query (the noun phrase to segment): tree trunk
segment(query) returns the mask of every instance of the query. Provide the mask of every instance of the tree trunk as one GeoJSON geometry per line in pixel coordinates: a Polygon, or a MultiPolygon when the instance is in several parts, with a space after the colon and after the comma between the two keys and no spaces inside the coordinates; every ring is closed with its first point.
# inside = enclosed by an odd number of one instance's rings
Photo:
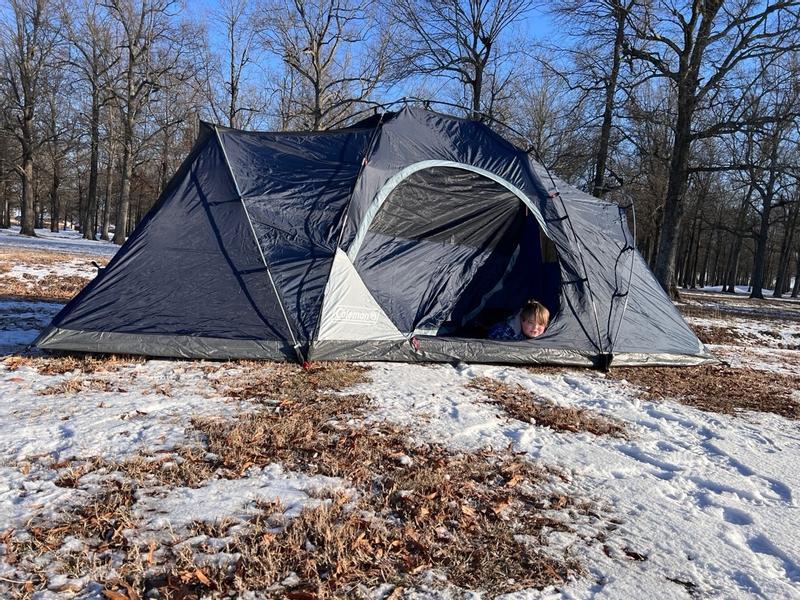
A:
{"type": "Polygon", "coordinates": [[[471,100],[471,112],[470,119],[479,121],[482,120],[481,101],[482,92],[483,66],[476,62],[475,67],[475,72],[471,84],[472,99],[471,100]]]}
{"type": "Polygon", "coordinates": [[[719,239],[720,235],[719,231],[718,224],[715,224],[713,236],[715,242],[706,245],[702,264],[700,270],[697,285],[699,288],[703,288],[708,284],[708,280],[714,278],[708,275],[710,257],[712,253],[712,246],[715,250],[715,259],[712,269],[715,270],[717,261],[719,254],[720,241],[719,239]]]}
{"type": "Polygon", "coordinates": [[[51,210],[50,229],[51,232],[59,232],[59,219],[60,213],[59,209],[60,203],[59,193],[60,183],[60,168],[58,165],[58,159],[54,157],[53,165],[53,169],[50,193],[49,192],[51,210]]]}
{"type": "MultiPolygon", "coordinates": [[[[5,169],[0,169],[0,228],[10,228],[10,204],[8,194],[8,190],[7,179],[8,175],[5,169]]],[[[3,159],[0,157],[0,166],[3,166],[3,159]]]]}
{"type": "Polygon", "coordinates": [[[123,142],[123,152],[120,190],[116,214],[115,229],[113,240],[115,244],[122,245],[126,238],[129,221],[130,194],[132,173],[133,169],[133,141],[132,136],[133,124],[126,121],[125,128],[125,138],[123,142]]]}
{"type": "Polygon", "coordinates": [[[752,185],[750,185],[746,194],[742,199],[737,215],[735,230],[730,250],[729,259],[723,284],[723,292],[735,293],[735,287],[737,280],[737,276],[742,245],[742,232],[744,228],[747,211],[754,190],[752,185]]]}
{"type": "Polygon", "coordinates": [[[678,109],[675,136],[669,171],[667,194],[664,205],[659,244],[654,273],[664,289],[674,298],[678,297],[675,275],[677,244],[685,206],[685,193],[687,185],[691,135],[691,124],[694,108],[688,96],[689,90],[683,85],[679,88],[678,109]]]}
{"type": "Polygon", "coordinates": [[[752,287],[751,298],[763,298],[764,277],[766,272],[765,263],[767,256],[770,221],[776,185],[780,135],[782,131],[777,127],[773,132],[771,143],[768,173],[769,173],[762,198],[761,220],[754,259],[752,279],[752,287]]]}
{"type": "Polygon", "coordinates": [[[90,167],[85,214],[85,221],[81,222],[83,238],[94,240],[96,235],[96,221],[93,217],[96,213],[97,199],[99,151],[100,103],[99,95],[100,91],[97,85],[92,84],[92,103],[90,117],[90,167]]]}
{"type": "Polygon", "coordinates": [[[612,57],[612,65],[606,85],[603,119],[601,127],[599,144],[595,162],[595,174],[592,189],[592,195],[601,199],[606,194],[605,177],[613,119],[613,111],[621,60],[622,45],[624,41],[625,25],[627,13],[616,1],[614,7],[616,22],[616,31],[612,57]]]}
{"type": "Polygon", "coordinates": [[[35,229],[35,203],[33,179],[33,157],[31,148],[23,148],[22,166],[21,170],[22,194],[21,219],[21,235],[36,236],[35,229]]]}
{"type": "Polygon", "coordinates": [[[773,297],[782,298],[786,284],[786,276],[788,272],[791,251],[790,251],[795,229],[797,223],[800,206],[800,201],[796,200],[791,206],[787,218],[781,245],[778,261],[775,287],[773,293],[773,297]]]}
{"type": "Polygon", "coordinates": [[[768,240],[770,215],[772,207],[772,195],[770,192],[764,202],[764,203],[754,259],[751,283],[753,288],[749,297],[763,299],[763,289],[768,240]]]}
{"type": "Polygon", "coordinates": [[[792,289],[791,298],[797,298],[800,293],[800,251],[795,252],[795,277],[794,284],[792,289]]]}
{"type": "Polygon", "coordinates": [[[692,286],[694,279],[694,273],[692,269],[693,259],[696,252],[696,240],[698,236],[699,212],[699,206],[695,211],[692,221],[689,239],[684,251],[685,251],[684,261],[681,274],[682,286],[686,289],[692,286]]]}

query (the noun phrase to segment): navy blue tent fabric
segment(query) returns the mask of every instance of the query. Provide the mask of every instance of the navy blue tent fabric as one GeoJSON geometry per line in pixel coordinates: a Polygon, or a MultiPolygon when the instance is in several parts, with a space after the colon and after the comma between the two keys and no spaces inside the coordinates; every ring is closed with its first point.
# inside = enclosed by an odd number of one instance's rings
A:
{"type": "Polygon", "coordinates": [[[294,133],[248,132],[205,126],[191,153],[153,208],[102,273],[62,310],[36,342],[41,348],[212,358],[434,360],[605,365],[612,353],[621,364],[692,364],[710,358],[633,247],[624,212],[615,205],[592,198],[550,176],[541,165],[482,123],[406,107],[338,131],[294,133]],[[544,335],[517,343],[472,338],[488,316],[508,315],[533,296],[550,308],[552,319],[544,335]]]}
{"type": "Polygon", "coordinates": [[[257,238],[284,304],[296,336],[301,340],[311,340],[318,321],[322,295],[330,270],[332,258],[337,246],[340,224],[361,166],[361,161],[374,129],[315,134],[271,133],[251,133],[243,135],[234,130],[220,130],[220,137],[233,174],[254,227],[257,238]]]}
{"type": "Polygon", "coordinates": [[[54,326],[73,330],[138,334],[165,334],[238,339],[283,340],[290,337],[274,292],[270,287],[241,203],[228,171],[218,168],[224,161],[219,144],[212,135],[205,135],[158,204],[97,278],[56,317],[54,326]]]}

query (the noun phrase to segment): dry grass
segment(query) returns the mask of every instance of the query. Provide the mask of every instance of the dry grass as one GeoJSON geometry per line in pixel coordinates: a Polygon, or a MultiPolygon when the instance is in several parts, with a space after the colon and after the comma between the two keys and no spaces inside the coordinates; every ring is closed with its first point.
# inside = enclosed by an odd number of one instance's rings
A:
{"type": "Polygon", "coordinates": [[[34,368],[40,375],[57,375],[74,372],[87,374],[116,372],[125,367],[145,362],[145,357],[136,356],[104,355],[62,355],[60,356],[34,357],[26,356],[10,356],[2,361],[7,370],[13,371],[23,367],[34,368]]]}
{"type": "Polygon", "coordinates": [[[563,582],[580,571],[580,565],[570,557],[555,558],[543,552],[546,531],[569,530],[569,524],[552,516],[550,510],[589,510],[566,496],[543,494],[539,486],[548,474],[515,457],[502,457],[489,453],[453,456],[439,447],[407,448],[412,461],[401,466],[394,446],[383,448],[380,440],[374,440],[368,459],[375,461],[371,479],[362,483],[358,501],[340,495],[318,508],[308,509],[280,530],[281,512],[272,507],[255,518],[245,533],[228,536],[224,527],[201,526],[197,532],[226,540],[226,552],[241,555],[234,572],[207,564],[202,570],[212,589],[238,593],[270,587],[295,572],[300,579],[296,589],[319,598],[338,597],[350,594],[356,585],[374,586],[384,582],[411,585],[416,574],[431,568],[444,570],[450,582],[461,587],[502,592],[563,582]]]}
{"type": "Polygon", "coordinates": [[[120,387],[115,383],[106,379],[88,378],[80,376],[66,379],[50,386],[40,389],[37,393],[44,396],[55,395],[73,395],[88,392],[125,392],[126,390],[120,387]]]}
{"type": "Polygon", "coordinates": [[[731,414],[741,411],[771,412],[791,419],[800,419],[800,403],[792,399],[792,391],[800,391],[800,382],[796,377],[748,368],[735,368],[713,364],[690,367],[613,368],[607,376],[625,380],[646,390],[646,397],[658,400],[669,399],[707,411],[731,414]]]}
{"type": "MultiPolygon", "coordinates": [[[[242,400],[266,401],[270,403],[295,402],[302,402],[304,398],[313,398],[321,391],[337,391],[350,387],[367,380],[368,368],[350,363],[339,362],[315,363],[306,369],[291,363],[268,363],[253,361],[239,361],[225,366],[238,367],[238,372],[218,379],[213,383],[219,391],[229,397],[242,400]]],[[[208,369],[217,370],[217,366],[209,365],[208,369]]]]}
{"type": "Polygon", "coordinates": [[[173,451],[138,455],[122,461],[109,461],[98,457],[81,461],[69,461],[53,466],[60,471],[54,482],[58,487],[80,488],[80,477],[92,472],[108,475],[113,473],[120,474],[140,488],[156,486],[183,487],[198,487],[210,479],[215,475],[218,463],[209,457],[205,449],[194,447],[182,447],[173,451]]]}
{"type": "MultiPolygon", "coordinates": [[[[69,300],[89,282],[93,275],[65,275],[41,277],[26,274],[20,278],[0,277],[0,296],[9,296],[31,300],[62,301],[69,300]]],[[[15,266],[24,265],[29,267],[53,270],[60,265],[78,260],[85,263],[90,270],[92,259],[102,266],[108,262],[108,257],[94,257],[89,255],[75,254],[23,248],[15,249],[5,247],[0,249],[0,273],[6,273],[15,266]]]]}
{"type": "MultiPolygon", "coordinates": [[[[52,516],[48,515],[30,523],[21,535],[7,530],[0,538],[5,548],[4,562],[27,574],[27,578],[14,583],[11,592],[16,597],[26,597],[47,587],[48,579],[43,566],[48,561],[41,561],[45,555],[55,556],[68,538],[79,539],[92,547],[91,558],[83,552],[70,551],[59,556],[63,572],[78,577],[105,572],[114,567],[122,574],[130,576],[142,570],[135,560],[125,560],[120,564],[114,564],[119,552],[127,556],[138,551],[128,542],[125,532],[135,525],[130,509],[135,502],[134,489],[130,485],[111,480],[106,483],[105,489],[92,497],[84,504],[73,507],[60,514],[54,523],[52,516]]],[[[69,587],[55,591],[80,591],[69,587]]]]}
{"type": "Polygon", "coordinates": [[[606,435],[623,438],[627,436],[625,425],[619,421],[593,413],[587,409],[561,406],[549,400],[538,397],[520,385],[508,385],[487,377],[473,379],[469,386],[486,394],[492,402],[501,406],[513,418],[526,422],[532,422],[562,432],[587,432],[597,435],[606,435]]]}
{"type": "Polygon", "coordinates": [[[323,365],[304,372],[290,365],[238,364],[245,373],[216,382],[236,397],[261,400],[259,411],[230,420],[198,419],[193,422],[205,446],[111,463],[99,459],[74,465],[62,464],[57,485],[79,488],[84,474],[118,481],[83,507],[69,511],[52,526],[32,525],[25,531],[11,534],[5,542],[28,579],[16,592],[40,590],[48,584],[44,575],[36,571],[36,557],[48,552],[56,553],[69,536],[84,541],[91,549],[88,560],[70,552],[58,555],[61,571],[77,577],[88,575],[105,586],[108,598],[148,597],[181,598],[237,596],[249,590],[265,597],[328,598],[348,596],[384,582],[413,587],[417,574],[432,568],[445,572],[450,583],[466,588],[489,590],[492,594],[562,583],[582,570],[576,559],[545,552],[548,531],[569,531],[572,519],[592,513],[593,506],[552,490],[566,481],[558,472],[542,469],[513,454],[488,452],[454,454],[437,445],[411,443],[406,429],[364,420],[368,397],[334,392],[366,379],[368,370],[347,365],[323,365]],[[298,518],[286,520],[281,507],[267,503],[246,526],[231,521],[196,525],[193,533],[204,536],[189,544],[132,543],[122,532],[135,528],[130,509],[136,494],[155,486],[196,486],[213,477],[240,477],[248,468],[276,462],[293,471],[342,477],[355,489],[346,496],[335,494],[315,508],[305,509],[298,518]],[[278,585],[294,572],[299,580],[287,588],[278,585]],[[221,548],[230,561],[217,561],[221,548]]]}
{"type": "MultiPolygon", "coordinates": [[[[765,345],[758,336],[748,332],[737,331],[728,327],[692,325],[691,327],[700,340],[703,344],[742,346],[765,345]]],[[[783,337],[778,331],[762,328],[758,333],[776,341],[767,343],[765,347],[772,347],[790,350],[800,350],[800,344],[783,342],[783,337]]],[[[774,324],[775,327],[780,327],[780,322],[774,324]]]]}
{"type": "Polygon", "coordinates": [[[702,343],[716,345],[746,345],[747,341],[756,338],[754,336],[739,332],[734,331],[727,327],[711,326],[705,326],[691,325],[693,330],[702,343]]]}

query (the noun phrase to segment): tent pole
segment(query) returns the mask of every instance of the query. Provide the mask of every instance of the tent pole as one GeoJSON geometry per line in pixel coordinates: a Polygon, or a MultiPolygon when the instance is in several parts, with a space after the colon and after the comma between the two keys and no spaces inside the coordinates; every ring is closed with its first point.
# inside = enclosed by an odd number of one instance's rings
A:
{"type": "MultiPolygon", "coordinates": [[[[634,266],[635,257],[632,253],[630,265],[628,285],[618,325],[613,339],[611,343],[610,351],[613,355],[613,350],[616,344],[621,327],[624,320],[624,316],[627,309],[634,266]]],[[[634,252],[636,243],[636,215],[634,202],[632,200],[630,204],[632,219],[632,242],[622,249],[620,253],[624,253],[625,251],[634,252]]],[[[624,207],[619,207],[621,213],[624,207]]],[[[612,305],[613,307],[613,298],[612,305]]]]}
{"type": "Polygon", "coordinates": [[[299,344],[295,336],[281,297],[274,280],[265,255],[257,237],[253,223],[234,173],[231,167],[226,150],[219,133],[218,126],[214,124],[214,129],[216,137],[222,151],[224,159],[247,219],[252,234],[268,276],[269,281],[272,287],[292,341],[293,347],[297,356],[299,363],[304,365],[306,361],[299,344]]]}

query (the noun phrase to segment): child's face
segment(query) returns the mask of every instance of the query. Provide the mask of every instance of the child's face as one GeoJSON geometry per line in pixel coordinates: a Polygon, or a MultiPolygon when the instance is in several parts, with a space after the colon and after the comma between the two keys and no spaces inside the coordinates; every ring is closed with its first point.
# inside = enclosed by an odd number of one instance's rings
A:
{"type": "Polygon", "coordinates": [[[539,322],[533,317],[521,317],[521,329],[524,336],[528,338],[534,338],[539,336],[546,330],[546,324],[539,322]]]}

